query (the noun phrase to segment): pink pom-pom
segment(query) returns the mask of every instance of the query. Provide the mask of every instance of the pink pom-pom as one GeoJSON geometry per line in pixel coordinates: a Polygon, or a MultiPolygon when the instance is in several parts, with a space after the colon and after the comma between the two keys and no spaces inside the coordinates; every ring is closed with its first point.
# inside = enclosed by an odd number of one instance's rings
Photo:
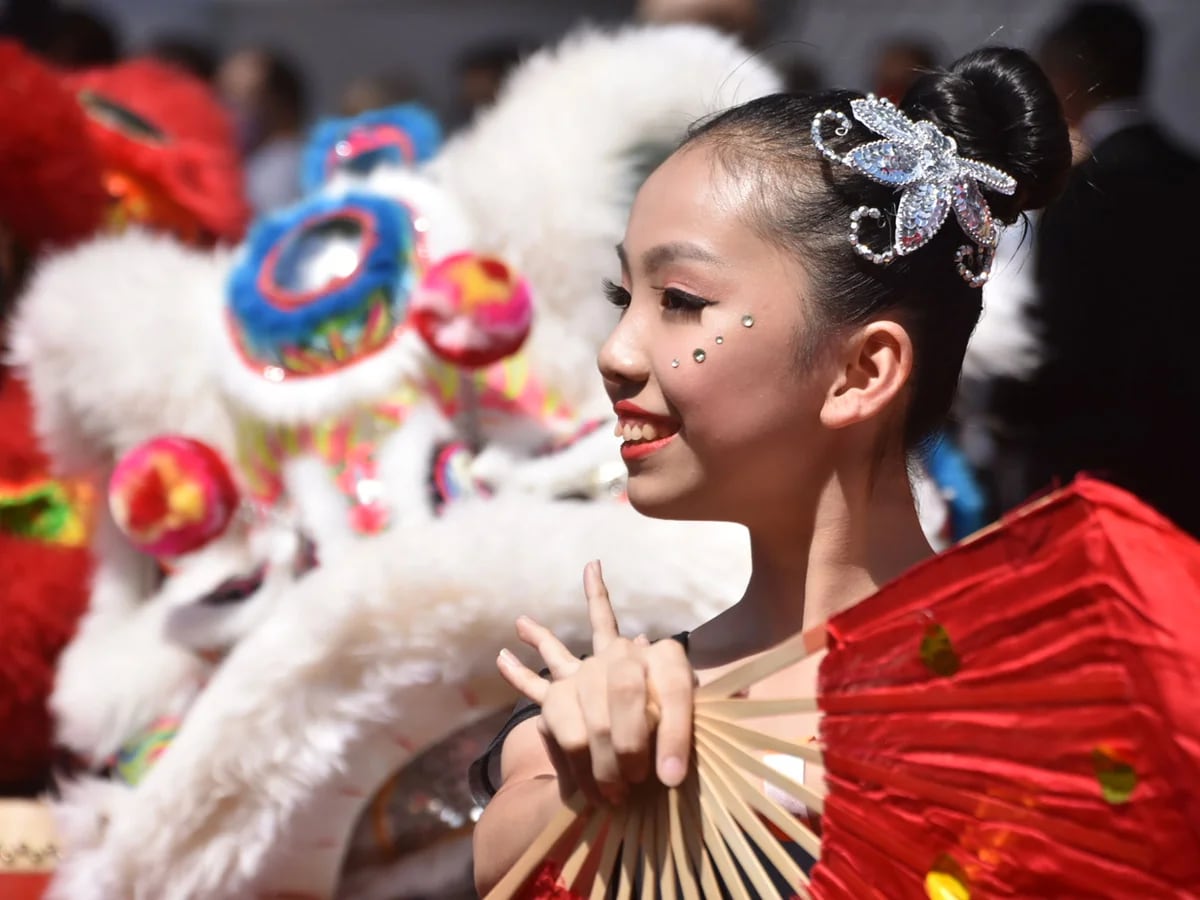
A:
{"type": "Polygon", "coordinates": [[[532,299],[527,282],[499,259],[461,252],[446,258],[429,269],[417,287],[410,302],[410,316],[417,331],[438,356],[455,365],[467,368],[482,368],[515,353],[527,338],[532,322],[532,299]]]}

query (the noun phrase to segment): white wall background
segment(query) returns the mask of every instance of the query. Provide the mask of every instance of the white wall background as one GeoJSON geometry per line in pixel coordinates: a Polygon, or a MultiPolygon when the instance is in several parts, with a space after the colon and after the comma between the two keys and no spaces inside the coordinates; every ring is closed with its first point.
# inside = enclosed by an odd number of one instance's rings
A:
{"type": "MultiPolygon", "coordinates": [[[[444,113],[452,107],[452,62],[467,45],[493,37],[526,37],[548,42],[582,19],[604,22],[620,21],[632,10],[633,0],[96,0],[119,24],[133,48],[163,31],[188,32],[228,50],[246,43],[265,42],[285,50],[306,68],[318,113],[331,111],[343,86],[354,76],[383,73],[399,66],[416,74],[433,103],[444,113]]],[[[1044,26],[1070,4],[1067,0],[768,0],[776,24],[766,53],[775,58],[803,56],[818,64],[829,84],[865,88],[874,49],[887,37],[898,34],[927,36],[942,52],[944,61],[988,41],[1024,46],[1035,44],[1044,26]]],[[[1200,0],[1136,0],[1156,30],[1151,103],[1181,137],[1200,150],[1200,0]]]]}

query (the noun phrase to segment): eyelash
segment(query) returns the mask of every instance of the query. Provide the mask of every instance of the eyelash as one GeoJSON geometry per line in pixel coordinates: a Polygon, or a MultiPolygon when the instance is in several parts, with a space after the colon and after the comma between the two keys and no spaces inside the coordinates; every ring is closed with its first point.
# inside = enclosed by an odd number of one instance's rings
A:
{"type": "Polygon", "coordinates": [[[673,288],[667,288],[662,293],[662,306],[664,310],[681,315],[698,317],[703,310],[712,304],[712,302],[692,294],[673,288]]]}
{"type": "Polygon", "coordinates": [[[603,291],[608,301],[617,308],[623,311],[629,307],[631,300],[631,295],[626,289],[608,279],[603,279],[603,291]]]}
{"type": "MultiPolygon", "coordinates": [[[[711,301],[675,288],[667,288],[662,291],[662,307],[665,311],[677,314],[697,316],[707,307],[713,305],[711,301]]],[[[614,306],[623,311],[629,308],[631,296],[628,290],[606,278],[603,283],[603,291],[608,301],[614,306]]]]}

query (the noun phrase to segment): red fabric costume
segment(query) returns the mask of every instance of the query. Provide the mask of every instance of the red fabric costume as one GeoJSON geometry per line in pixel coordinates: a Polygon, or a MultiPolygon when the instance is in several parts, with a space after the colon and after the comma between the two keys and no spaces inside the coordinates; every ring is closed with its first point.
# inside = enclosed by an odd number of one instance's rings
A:
{"type": "MultiPolygon", "coordinates": [[[[57,501],[64,499],[63,486],[50,482],[48,461],[38,448],[32,427],[30,402],[23,383],[11,369],[0,367],[0,693],[0,794],[33,792],[43,784],[49,768],[52,728],[46,704],[52,686],[55,662],[86,605],[89,561],[77,527],[67,528],[57,501]]],[[[16,246],[18,254],[30,257],[47,248],[68,245],[91,235],[101,223],[105,204],[98,160],[89,141],[83,111],[57,75],[13,43],[0,43],[0,231],[16,246]]],[[[14,271],[6,271],[5,292],[14,292],[14,271]]]]}
{"type": "Polygon", "coordinates": [[[243,177],[231,121],[208,87],[193,76],[157,61],[143,59],[65,76],[65,82],[78,97],[87,117],[90,136],[102,162],[104,185],[113,201],[110,216],[116,226],[132,222],[171,232],[189,244],[238,243],[252,215],[244,193],[243,177]]]}

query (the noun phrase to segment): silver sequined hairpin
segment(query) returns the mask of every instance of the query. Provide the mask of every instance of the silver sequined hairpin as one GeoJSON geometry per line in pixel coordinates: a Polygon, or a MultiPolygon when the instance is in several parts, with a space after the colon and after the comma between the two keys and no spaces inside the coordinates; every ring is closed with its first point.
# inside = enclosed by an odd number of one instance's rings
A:
{"type": "Polygon", "coordinates": [[[845,113],[826,109],[814,118],[811,131],[814,144],[828,160],[846,165],[880,184],[903,190],[897,207],[895,233],[892,245],[881,251],[873,250],[858,238],[862,217],[885,221],[884,211],[864,205],[852,212],[849,239],[857,253],[877,264],[888,264],[897,256],[905,256],[930,242],[953,209],[960,225],[976,246],[960,246],[956,259],[959,273],[972,287],[980,287],[989,277],[1000,233],[979,184],[1010,196],[1016,191],[1016,180],[996,167],[958,156],[956,142],[928,121],[914,122],[887,100],[870,96],[850,103],[854,119],[885,139],[867,142],[841,155],[827,146],[822,130],[827,121],[836,124],[834,134],[844,138],[853,126],[845,113]]]}

